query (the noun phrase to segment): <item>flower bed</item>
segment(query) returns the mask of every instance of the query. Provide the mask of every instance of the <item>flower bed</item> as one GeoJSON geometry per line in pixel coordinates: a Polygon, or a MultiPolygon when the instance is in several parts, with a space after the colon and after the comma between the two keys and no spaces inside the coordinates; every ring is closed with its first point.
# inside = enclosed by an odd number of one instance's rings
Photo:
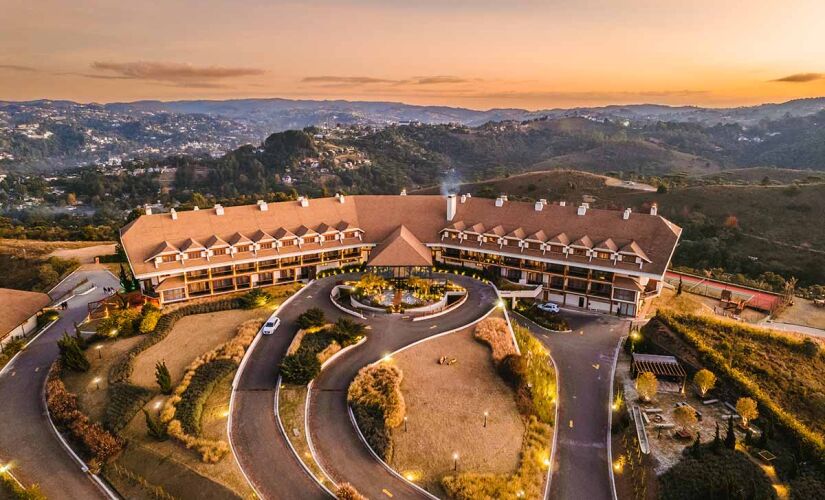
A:
{"type": "Polygon", "coordinates": [[[389,430],[400,425],[406,412],[404,398],[400,388],[403,374],[399,368],[385,363],[363,367],[350,385],[348,391],[348,401],[360,429],[372,449],[385,461],[391,460],[392,454],[392,442],[389,430]]]}
{"type": "Polygon", "coordinates": [[[516,350],[513,344],[506,320],[502,318],[486,318],[477,324],[473,334],[475,338],[487,344],[491,348],[493,361],[498,363],[507,356],[512,354],[516,354],[516,350]]]}
{"type": "Polygon", "coordinates": [[[314,326],[307,330],[300,330],[280,365],[280,372],[284,382],[291,384],[306,385],[317,376],[323,363],[342,348],[354,344],[364,335],[365,329],[363,324],[354,321],[346,317],[342,317],[334,324],[322,327],[314,326]]]}

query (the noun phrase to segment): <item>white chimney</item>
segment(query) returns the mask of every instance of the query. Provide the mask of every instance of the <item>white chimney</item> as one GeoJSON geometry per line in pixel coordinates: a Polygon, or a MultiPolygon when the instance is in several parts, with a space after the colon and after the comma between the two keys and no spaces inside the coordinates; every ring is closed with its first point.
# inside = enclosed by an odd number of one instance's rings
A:
{"type": "Polygon", "coordinates": [[[472,197],[471,193],[466,193],[465,195],[468,199],[472,197]]]}
{"type": "Polygon", "coordinates": [[[506,199],[504,196],[501,196],[496,199],[495,204],[496,207],[501,207],[503,206],[506,199]]]}
{"type": "Polygon", "coordinates": [[[263,211],[268,211],[268,204],[263,200],[258,200],[257,203],[258,206],[260,211],[265,212],[263,211]]]}
{"type": "Polygon", "coordinates": [[[309,201],[307,197],[303,196],[299,196],[298,200],[302,208],[303,207],[308,207],[309,205],[309,201]]]}
{"type": "Polygon", "coordinates": [[[547,199],[541,199],[539,200],[543,205],[547,205],[548,203],[547,199]]]}
{"type": "Polygon", "coordinates": [[[178,218],[176,210],[173,207],[170,211],[171,219],[173,220],[177,220],[178,218]]]}
{"type": "Polygon", "coordinates": [[[401,193],[400,191],[400,196],[406,196],[407,194],[406,188],[402,188],[401,193]]]}
{"type": "Polygon", "coordinates": [[[151,206],[147,205],[144,206],[146,216],[147,215],[152,215],[152,210],[151,206]]]}
{"type": "Polygon", "coordinates": [[[217,204],[214,205],[216,215],[221,216],[225,215],[224,214],[224,207],[221,206],[223,205],[217,204]]]}
{"type": "Polygon", "coordinates": [[[341,204],[345,203],[345,196],[342,194],[341,193],[338,197],[338,199],[341,204]]]}
{"type": "Polygon", "coordinates": [[[194,211],[198,211],[200,210],[198,206],[196,204],[193,209],[194,211]]]}
{"type": "Polygon", "coordinates": [[[457,197],[454,193],[447,196],[447,221],[452,221],[456,215],[457,209],[457,197]]]}
{"type": "Polygon", "coordinates": [[[460,197],[460,201],[462,204],[466,203],[467,199],[467,195],[461,195],[460,197]]]}
{"type": "Polygon", "coordinates": [[[631,212],[631,208],[626,208],[624,211],[623,216],[623,220],[628,220],[630,217],[631,212]]]}
{"type": "Polygon", "coordinates": [[[534,205],[535,211],[542,211],[543,209],[544,204],[540,201],[536,201],[534,205]]]}
{"type": "Polygon", "coordinates": [[[577,215],[581,216],[585,215],[588,208],[586,204],[582,204],[582,205],[578,207],[577,211],[577,215]]]}
{"type": "Polygon", "coordinates": [[[651,206],[650,211],[650,215],[656,216],[658,212],[658,208],[656,203],[653,203],[651,206]]]}
{"type": "Polygon", "coordinates": [[[564,207],[566,206],[566,201],[560,201],[559,204],[559,206],[564,207]]]}

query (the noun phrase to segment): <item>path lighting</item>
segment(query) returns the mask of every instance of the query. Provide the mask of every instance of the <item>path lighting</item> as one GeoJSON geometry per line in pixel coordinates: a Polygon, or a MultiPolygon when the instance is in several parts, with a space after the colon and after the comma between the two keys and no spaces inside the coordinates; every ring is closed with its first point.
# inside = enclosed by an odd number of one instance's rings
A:
{"type": "Polygon", "coordinates": [[[456,451],[453,455],[454,467],[454,471],[457,471],[458,469],[458,463],[459,455],[456,451]]]}
{"type": "Polygon", "coordinates": [[[483,415],[484,415],[484,420],[483,427],[486,428],[487,426],[489,412],[487,411],[485,411],[483,415]]]}
{"type": "Polygon", "coordinates": [[[499,299],[496,304],[498,308],[504,309],[505,305],[504,301],[501,299],[499,299]]]}
{"type": "Polygon", "coordinates": [[[7,464],[0,466],[0,475],[4,474],[10,470],[11,468],[11,463],[7,463],[7,464]]]}
{"type": "Polygon", "coordinates": [[[404,432],[407,432],[408,428],[408,418],[406,415],[404,418],[404,432]]]}
{"type": "Polygon", "coordinates": [[[103,346],[101,345],[103,344],[99,344],[95,346],[95,350],[96,349],[98,353],[99,359],[102,359],[102,355],[101,350],[103,346]]]}
{"type": "Polygon", "coordinates": [[[100,385],[101,379],[100,377],[96,377],[93,379],[93,383],[95,383],[97,390],[100,390],[100,385]]]}
{"type": "Polygon", "coordinates": [[[390,353],[386,354],[381,358],[381,362],[390,362],[392,359],[392,357],[390,353]]]}
{"type": "Polygon", "coordinates": [[[551,463],[549,459],[547,458],[546,457],[543,461],[544,466],[548,468],[550,467],[551,463]]]}
{"type": "Polygon", "coordinates": [[[524,498],[525,496],[525,492],[523,490],[519,490],[516,495],[519,498],[524,498]]]}

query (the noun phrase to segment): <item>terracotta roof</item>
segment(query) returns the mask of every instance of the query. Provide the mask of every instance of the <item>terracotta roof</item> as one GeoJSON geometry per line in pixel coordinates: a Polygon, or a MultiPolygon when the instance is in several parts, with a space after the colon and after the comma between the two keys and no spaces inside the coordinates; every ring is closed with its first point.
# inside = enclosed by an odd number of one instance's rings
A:
{"type": "Polygon", "coordinates": [[[258,229],[252,236],[252,240],[257,243],[274,241],[276,239],[272,235],[260,229],[258,229]]]}
{"type": "Polygon", "coordinates": [[[337,230],[343,232],[349,230],[357,230],[358,228],[350,223],[342,220],[335,227],[337,230]]]}
{"type": "Polygon", "coordinates": [[[608,250],[615,252],[618,250],[618,246],[615,243],[611,238],[607,238],[598,244],[594,247],[595,249],[608,250]]]}
{"type": "Polygon", "coordinates": [[[164,255],[175,254],[179,253],[179,250],[167,241],[163,241],[162,243],[158,244],[155,248],[149,255],[146,260],[147,261],[152,260],[157,257],[164,255]]]}
{"type": "Polygon", "coordinates": [[[482,234],[485,232],[485,228],[484,224],[480,223],[477,223],[467,229],[465,229],[465,232],[470,232],[476,234],[482,234]]]}
{"type": "Polygon", "coordinates": [[[213,234],[208,239],[205,246],[209,249],[214,248],[227,247],[230,245],[226,241],[219,237],[213,234]]]}
{"type": "Polygon", "coordinates": [[[0,338],[4,337],[15,328],[25,322],[43,308],[51,303],[50,297],[46,293],[24,291],[4,288],[0,288],[0,338]]]}
{"type": "Polygon", "coordinates": [[[304,225],[300,226],[295,232],[295,234],[299,237],[310,236],[318,234],[316,231],[304,225]]]}
{"type": "Polygon", "coordinates": [[[621,248],[620,253],[631,254],[640,257],[645,261],[650,262],[650,260],[635,240],[634,240],[621,248]]]}
{"type": "Polygon", "coordinates": [[[501,237],[502,236],[507,233],[506,232],[502,225],[498,225],[485,232],[484,234],[488,235],[501,237]]]}
{"type": "Polygon", "coordinates": [[[531,235],[527,238],[525,238],[532,241],[536,241],[544,243],[547,239],[547,237],[543,230],[539,230],[531,235]]]}
{"type": "Polygon", "coordinates": [[[505,237],[509,238],[520,239],[524,239],[527,233],[521,227],[517,227],[508,233],[505,237]]]}
{"type": "Polygon", "coordinates": [[[182,288],[186,285],[183,278],[179,276],[175,276],[164,279],[155,289],[158,292],[175,289],[182,288]]]}
{"type": "Polygon", "coordinates": [[[239,232],[235,232],[229,240],[230,245],[234,246],[240,244],[249,244],[253,242],[247,237],[239,232]]]}
{"type": "Polygon", "coordinates": [[[547,241],[547,243],[554,244],[562,245],[566,246],[570,244],[569,237],[564,233],[560,233],[555,236],[547,241]]]}
{"type": "Polygon", "coordinates": [[[317,233],[324,235],[327,234],[334,234],[339,232],[340,231],[336,229],[325,223],[323,223],[316,229],[317,233]]]}
{"type": "MultiPolygon", "coordinates": [[[[590,209],[582,216],[576,215],[578,207],[549,204],[540,211],[535,211],[533,203],[509,201],[500,207],[495,207],[495,200],[473,197],[457,205],[454,222],[446,221],[446,198],[440,195],[352,195],[343,204],[334,198],[312,199],[308,208],[295,201],[270,203],[267,211],[262,211],[255,205],[224,207],[224,216],[217,216],[213,210],[179,211],[174,221],[165,213],[142,216],[121,229],[122,242],[134,271],[138,276],[179,270],[198,263],[161,263],[157,269],[152,262],[144,262],[162,241],[181,246],[189,238],[205,243],[211,237],[228,238],[236,232],[252,235],[258,230],[267,231],[280,228],[273,236],[280,239],[302,226],[315,227],[329,221],[344,221],[362,230],[364,243],[379,243],[402,224],[424,244],[461,245],[457,240],[441,241],[441,231],[445,228],[465,228],[463,221],[480,221],[487,226],[496,226],[486,232],[491,235],[500,225],[502,231],[520,227],[528,235],[541,230],[552,237],[549,242],[562,244],[563,235],[586,235],[599,242],[610,238],[621,248],[637,246],[650,261],[640,270],[638,264],[619,262],[610,265],[619,271],[660,275],[665,271],[681,229],[660,216],[638,213],[624,221],[621,211],[590,209]]],[[[498,244],[472,242],[473,247],[500,251],[498,244]]],[[[524,249],[523,255],[542,257],[541,249],[524,249]]],[[[212,258],[211,264],[224,263],[223,255],[212,258]]],[[[564,258],[572,264],[579,262],[575,255],[564,258]]],[[[235,260],[244,259],[242,253],[236,255],[235,260]]],[[[303,249],[312,248],[308,243],[303,249]]],[[[228,256],[225,262],[233,262],[228,256]]],[[[258,253],[265,256],[266,250],[258,253]]]]}
{"type": "Polygon", "coordinates": [[[403,225],[401,225],[371,251],[370,258],[368,262],[368,266],[432,266],[432,253],[418,238],[403,225]]]}
{"type": "Polygon", "coordinates": [[[205,247],[196,241],[189,237],[180,248],[180,252],[185,252],[197,250],[204,250],[205,247]]]}
{"type": "Polygon", "coordinates": [[[574,246],[583,247],[588,249],[593,248],[593,243],[591,239],[586,234],[576,240],[569,245],[574,246]]]}
{"type": "Polygon", "coordinates": [[[278,240],[296,238],[298,237],[295,234],[280,226],[275,232],[273,236],[278,240]]]}
{"type": "Polygon", "coordinates": [[[457,221],[452,224],[446,227],[448,229],[459,231],[463,231],[466,227],[466,224],[462,221],[457,221]]]}
{"type": "Polygon", "coordinates": [[[644,287],[637,281],[633,279],[625,277],[616,277],[613,284],[615,287],[627,290],[643,291],[644,287]]]}

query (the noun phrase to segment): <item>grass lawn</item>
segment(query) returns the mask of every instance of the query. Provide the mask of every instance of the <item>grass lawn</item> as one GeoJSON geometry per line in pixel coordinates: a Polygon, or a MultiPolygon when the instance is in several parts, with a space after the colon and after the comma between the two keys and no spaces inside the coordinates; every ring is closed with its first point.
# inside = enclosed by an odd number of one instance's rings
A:
{"type": "Polygon", "coordinates": [[[180,381],[186,368],[195,358],[229,340],[235,335],[237,326],[248,320],[255,319],[264,320],[271,312],[271,308],[247,310],[238,309],[211,313],[186,316],[177,321],[169,335],[164,339],[139,355],[135,360],[131,382],[147,388],[156,389],[155,374],[155,364],[159,361],[165,361],[175,386],[180,381]]]}
{"type": "Polygon", "coordinates": [[[806,299],[796,297],[793,306],[783,311],[776,320],[776,321],[816,328],[825,329],[825,308],[814,306],[812,302],[806,299]]]}
{"type": "Polygon", "coordinates": [[[443,496],[444,492],[439,483],[442,476],[454,473],[453,453],[459,453],[459,471],[510,473],[517,468],[525,426],[516,406],[513,392],[497,374],[488,347],[472,338],[473,327],[425,342],[395,355],[393,360],[404,372],[402,388],[407,407],[408,431],[402,425],[392,431],[394,450],[392,464],[395,469],[438,496],[443,496]],[[439,365],[437,361],[442,356],[454,357],[458,362],[450,366],[439,365]],[[487,428],[483,427],[485,411],[489,412],[487,428]]]}
{"type": "Polygon", "coordinates": [[[302,461],[312,472],[317,479],[332,489],[322,471],[311,455],[305,433],[304,411],[307,394],[307,386],[289,385],[281,386],[279,397],[279,417],[289,440],[302,461]]]}
{"type": "Polygon", "coordinates": [[[63,380],[68,390],[77,394],[80,407],[92,420],[100,421],[105,411],[107,402],[108,375],[111,367],[125,352],[141,341],[141,337],[132,337],[124,339],[94,343],[86,351],[86,356],[90,363],[90,370],[81,373],[65,370],[63,380]],[[94,381],[99,378],[99,383],[94,381]],[[95,348],[100,345],[100,349],[95,348]]]}

